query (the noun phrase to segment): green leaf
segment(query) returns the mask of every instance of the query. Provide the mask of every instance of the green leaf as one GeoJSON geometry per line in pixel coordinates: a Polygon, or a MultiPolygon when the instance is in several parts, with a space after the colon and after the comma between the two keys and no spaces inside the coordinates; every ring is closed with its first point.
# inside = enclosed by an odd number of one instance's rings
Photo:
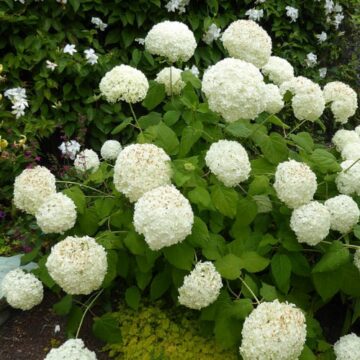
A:
{"type": "Polygon", "coordinates": [[[69,4],[70,3],[74,10],[74,12],[77,12],[80,6],[80,0],[69,0],[69,4]]]}
{"type": "Polygon", "coordinates": [[[186,241],[192,245],[194,247],[202,247],[202,248],[206,247],[209,243],[209,232],[206,223],[200,218],[196,216],[195,215],[191,234],[186,239],[186,241]]]}
{"type": "Polygon", "coordinates": [[[163,101],[165,97],[165,88],[163,84],[160,84],[154,81],[150,81],[150,86],[147,94],[142,104],[146,109],[151,110],[153,109],[163,101]]]}
{"type": "Polygon", "coordinates": [[[103,288],[106,288],[110,286],[117,275],[117,265],[118,261],[117,252],[113,250],[109,250],[106,252],[107,258],[107,262],[108,266],[107,267],[107,271],[104,279],[102,285],[103,288]]]}
{"type": "Polygon", "coordinates": [[[273,115],[269,115],[266,120],[271,123],[278,126],[282,127],[284,129],[289,129],[290,127],[286,124],[278,117],[276,115],[272,114],[273,115]]]}
{"type": "Polygon", "coordinates": [[[170,155],[174,155],[178,153],[179,147],[179,141],[174,131],[169,127],[162,122],[157,125],[148,127],[144,133],[145,138],[149,137],[152,142],[158,146],[164,149],[166,153],[170,155]]]}
{"type": "Polygon", "coordinates": [[[248,122],[244,120],[240,120],[235,122],[231,123],[225,127],[225,131],[231,135],[235,137],[244,138],[248,138],[254,131],[253,125],[252,125],[248,122]]]}
{"type": "Polygon", "coordinates": [[[162,116],[160,113],[154,112],[150,112],[149,114],[142,116],[138,119],[138,122],[141,128],[144,129],[148,128],[149,126],[153,126],[158,124],[162,120],[162,116]]]}
{"type": "Polygon", "coordinates": [[[336,172],[341,171],[341,167],[338,163],[334,155],[333,155],[329,152],[327,150],[321,149],[317,149],[311,154],[310,158],[314,163],[320,170],[320,171],[324,173],[331,172],[336,172]]]}
{"type": "Polygon", "coordinates": [[[299,360],[316,360],[317,358],[311,350],[307,345],[305,345],[299,358],[299,360]]]}
{"type": "Polygon", "coordinates": [[[57,315],[63,316],[68,314],[70,312],[72,305],[72,295],[65,295],[61,300],[53,305],[53,309],[57,315]]]}
{"type": "Polygon", "coordinates": [[[125,246],[129,249],[132,254],[137,255],[144,255],[147,248],[147,245],[140,235],[134,231],[129,231],[129,232],[125,238],[124,241],[125,246]]]}
{"type": "Polygon", "coordinates": [[[186,270],[191,270],[194,258],[195,250],[191,246],[184,242],[168,247],[163,250],[165,257],[168,261],[172,265],[179,269],[186,270]]]}
{"type": "Polygon", "coordinates": [[[242,326],[242,322],[233,318],[226,316],[219,316],[215,322],[215,326],[214,330],[215,336],[216,341],[220,344],[225,348],[230,348],[234,346],[239,340],[239,336],[237,335],[241,333],[242,326]]]}
{"type": "Polygon", "coordinates": [[[320,260],[314,267],[312,271],[313,273],[322,272],[326,272],[335,270],[346,263],[350,260],[350,254],[348,248],[342,245],[341,241],[335,241],[327,248],[326,252],[320,260]]]}
{"type": "Polygon", "coordinates": [[[74,201],[75,205],[78,213],[83,214],[86,206],[86,198],[79,186],[73,186],[69,188],[62,190],[62,192],[74,201]]]}
{"type": "Polygon", "coordinates": [[[245,319],[253,310],[253,305],[251,300],[249,299],[238,299],[233,302],[231,306],[231,310],[230,311],[232,316],[238,320],[245,320],[245,319]]]}
{"type": "Polygon", "coordinates": [[[133,120],[133,118],[127,118],[123,120],[122,123],[115,127],[111,132],[112,135],[118,134],[119,133],[129,125],[130,125],[133,120]]]}
{"type": "Polygon", "coordinates": [[[266,301],[272,301],[278,298],[278,295],[275,287],[267,284],[266,283],[262,283],[262,287],[260,289],[260,294],[262,298],[266,301]]]}
{"type": "Polygon", "coordinates": [[[281,162],[287,160],[288,156],[288,150],[286,142],[284,138],[280,134],[272,132],[269,137],[268,135],[258,132],[252,136],[256,144],[260,147],[262,152],[267,160],[271,163],[276,165],[281,162]]]}
{"type": "Polygon", "coordinates": [[[221,185],[214,185],[211,189],[211,197],[214,205],[218,211],[222,214],[231,218],[235,217],[237,210],[238,193],[232,188],[227,188],[221,185]]]}
{"type": "Polygon", "coordinates": [[[159,273],[154,277],[150,287],[150,297],[151,301],[153,301],[159,298],[167,291],[171,284],[171,277],[169,271],[164,271],[159,273]]]}
{"type": "Polygon", "coordinates": [[[187,83],[191,83],[191,85],[195,88],[200,89],[201,87],[201,82],[198,77],[195,76],[191,71],[187,70],[182,72],[181,75],[182,80],[187,83]]]}
{"type": "Polygon", "coordinates": [[[273,256],[273,257],[271,261],[271,271],[274,278],[276,284],[279,289],[285,293],[288,292],[291,273],[291,262],[287,255],[278,253],[273,256]]]}
{"type": "Polygon", "coordinates": [[[100,198],[95,201],[95,208],[97,213],[101,220],[102,219],[108,217],[111,213],[115,205],[115,199],[111,198],[100,198]]]}
{"type": "Polygon", "coordinates": [[[196,142],[200,139],[202,132],[203,126],[201,122],[197,121],[192,124],[192,126],[188,126],[183,129],[180,144],[179,155],[177,155],[181,158],[186,156],[190,151],[196,142]]]}
{"type": "Polygon", "coordinates": [[[117,319],[110,312],[98,318],[95,318],[92,328],[94,335],[101,340],[107,343],[117,343],[121,342],[122,338],[121,331],[117,319]]]}
{"type": "Polygon", "coordinates": [[[246,226],[252,223],[252,222],[255,218],[257,214],[257,205],[255,201],[249,198],[242,198],[238,203],[237,207],[236,220],[236,224],[239,226],[246,226]]]}
{"type": "Polygon", "coordinates": [[[66,330],[67,336],[70,337],[74,337],[76,333],[80,323],[83,313],[83,312],[79,306],[75,305],[73,305],[69,314],[67,317],[66,330]]]}
{"type": "Polygon", "coordinates": [[[171,111],[167,111],[164,115],[164,121],[166,125],[171,127],[172,126],[177,123],[180,118],[181,114],[181,111],[173,110],[169,110],[171,111]]]}
{"type": "Polygon", "coordinates": [[[307,132],[301,132],[297,134],[291,134],[290,137],[295,143],[305,150],[305,151],[310,152],[313,150],[314,146],[314,142],[311,135],[307,132]]]}
{"type": "Polygon", "coordinates": [[[183,89],[182,92],[182,96],[181,94],[180,100],[187,108],[195,110],[199,102],[198,96],[195,91],[192,85],[188,83],[183,89]]]}
{"type": "Polygon", "coordinates": [[[139,306],[140,302],[141,295],[139,289],[135,286],[131,286],[133,287],[128,288],[125,293],[125,300],[128,305],[129,306],[135,310],[137,310],[139,306]]]}
{"type": "Polygon", "coordinates": [[[252,273],[259,272],[265,269],[269,264],[269,259],[263,257],[258,254],[254,251],[246,251],[239,256],[240,259],[242,264],[242,268],[243,268],[252,273]]]}
{"type": "Polygon", "coordinates": [[[189,192],[187,196],[191,203],[207,208],[211,208],[211,199],[210,195],[208,191],[205,187],[195,187],[194,189],[189,192]]]}
{"type": "Polygon", "coordinates": [[[240,258],[232,254],[228,254],[226,255],[220,259],[218,259],[215,263],[216,268],[220,275],[226,279],[230,280],[234,280],[238,278],[240,276],[242,267],[242,262],[240,258]]]}
{"type": "Polygon", "coordinates": [[[80,214],[78,218],[78,222],[82,232],[87,235],[89,236],[93,236],[96,232],[98,228],[99,219],[96,211],[95,208],[88,208],[82,213],[84,214],[80,214]]]}
{"type": "Polygon", "coordinates": [[[333,272],[328,272],[314,273],[312,276],[313,282],[316,290],[323,300],[323,301],[327,301],[333,297],[340,289],[341,287],[342,278],[341,274],[337,271],[331,271],[333,272]]]}

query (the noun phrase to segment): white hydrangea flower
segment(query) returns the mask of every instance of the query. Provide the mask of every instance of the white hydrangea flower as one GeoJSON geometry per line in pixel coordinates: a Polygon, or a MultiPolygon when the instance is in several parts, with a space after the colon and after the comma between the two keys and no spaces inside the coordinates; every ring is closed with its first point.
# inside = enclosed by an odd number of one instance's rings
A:
{"type": "Polygon", "coordinates": [[[327,208],[330,213],[331,219],[331,229],[339,232],[343,234],[349,233],[359,220],[360,212],[359,208],[357,204],[350,196],[346,195],[339,195],[334,197],[327,200],[324,204],[327,208]]]}
{"type": "Polygon", "coordinates": [[[164,21],[153,26],[152,28],[148,33],[145,39],[145,49],[152,54],[167,58],[171,62],[181,61],[185,62],[193,56],[197,45],[193,32],[183,23],[175,21],[164,21]]]}
{"type": "Polygon", "coordinates": [[[43,299],[43,286],[41,282],[34,275],[30,273],[25,273],[22,269],[19,268],[12,270],[6,274],[1,283],[1,291],[8,304],[15,309],[28,310],[41,303],[43,299]]]}
{"type": "Polygon", "coordinates": [[[13,114],[18,118],[25,115],[25,109],[29,106],[25,89],[20,87],[8,89],[4,92],[4,96],[8,98],[12,103],[12,114],[13,114]]]}
{"type": "Polygon", "coordinates": [[[76,155],[80,150],[80,144],[75,140],[71,140],[69,141],[63,142],[58,148],[61,152],[64,157],[69,158],[72,160],[74,160],[76,156],[76,155]]]}
{"type": "Polygon", "coordinates": [[[277,85],[271,84],[267,84],[266,83],[264,92],[265,104],[265,111],[271,114],[275,114],[281,111],[284,106],[284,103],[282,95],[280,94],[280,90],[277,85]]]}
{"type": "Polygon", "coordinates": [[[74,165],[77,171],[82,172],[90,171],[91,173],[95,173],[98,169],[100,165],[100,161],[98,156],[93,150],[89,149],[86,149],[77,154],[77,155],[74,162],[74,165]]]}
{"type": "Polygon", "coordinates": [[[338,3],[335,3],[334,10],[333,8],[334,12],[339,13],[343,11],[343,7],[338,3]]]}
{"type": "Polygon", "coordinates": [[[46,68],[51,69],[49,70],[54,71],[55,69],[58,65],[56,63],[49,61],[51,60],[46,60],[46,68]]]}
{"type": "Polygon", "coordinates": [[[63,53],[66,53],[71,55],[71,56],[77,52],[76,47],[74,44],[66,44],[64,48],[63,49],[63,53]]]}
{"type": "Polygon", "coordinates": [[[220,28],[214,23],[212,23],[204,34],[202,39],[206,44],[210,45],[211,43],[219,38],[220,38],[221,34],[221,28],[220,28]]]}
{"type": "Polygon", "coordinates": [[[306,338],[306,323],[304,313],[293,304],[285,303],[281,303],[277,300],[270,302],[264,302],[257,306],[245,320],[242,331],[242,342],[239,350],[241,355],[244,360],[253,360],[257,359],[266,360],[293,360],[298,359],[304,346],[306,338]]]}
{"type": "Polygon", "coordinates": [[[155,79],[155,81],[161,84],[164,84],[165,88],[165,91],[168,96],[171,96],[171,94],[175,95],[179,95],[186,84],[185,83],[181,78],[182,70],[171,66],[171,70],[170,72],[170,67],[167,67],[161,70],[157,75],[155,79]]]}
{"type": "Polygon", "coordinates": [[[318,43],[322,43],[326,41],[327,39],[327,33],[323,31],[319,34],[317,34],[315,35],[318,40],[318,43]]]}
{"type": "Polygon", "coordinates": [[[200,72],[196,65],[192,65],[192,66],[190,69],[187,65],[184,70],[187,71],[187,70],[191,72],[194,76],[199,77],[200,73],[200,72]]]}
{"type": "Polygon", "coordinates": [[[319,69],[319,74],[320,78],[325,78],[327,74],[327,68],[325,67],[319,69]]]}
{"type": "Polygon", "coordinates": [[[101,155],[102,158],[106,160],[116,160],[118,156],[122,149],[121,145],[118,141],[114,140],[108,140],[103,143],[103,144],[100,151],[101,155]]]}
{"type": "Polygon", "coordinates": [[[299,243],[305,243],[313,247],[326,238],[330,231],[331,219],[330,213],[324,205],[316,201],[311,201],[310,203],[301,206],[293,210],[290,221],[290,227],[295,233],[299,243]]]}
{"type": "Polygon", "coordinates": [[[107,72],[100,82],[99,87],[102,94],[108,102],[113,103],[120,101],[124,101],[128,103],[136,103],[141,101],[146,97],[149,86],[146,76],[139,70],[127,65],[121,65],[113,67],[113,69],[107,72]]]}
{"type": "MultiPolygon", "coordinates": [[[[353,333],[349,334],[341,337],[340,338],[334,345],[334,351],[336,356],[336,360],[356,360],[360,359],[360,337],[353,333]]],[[[357,252],[359,251],[358,249],[357,252]]]]}
{"type": "Polygon", "coordinates": [[[334,16],[334,18],[333,23],[336,29],[338,29],[342,22],[345,17],[343,14],[344,13],[339,13],[334,16]]]}
{"type": "Polygon", "coordinates": [[[96,55],[95,50],[91,48],[89,48],[84,51],[87,62],[88,63],[92,65],[93,65],[97,64],[98,60],[98,55],[96,55]]]}
{"type": "Polygon", "coordinates": [[[334,8],[334,2],[331,0],[325,0],[324,9],[325,9],[325,13],[327,14],[331,14],[333,12],[334,8]]]}
{"type": "Polygon", "coordinates": [[[226,58],[211,66],[205,71],[202,82],[202,90],[206,96],[211,110],[221,114],[225,121],[229,122],[233,122],[240,119],[255,119],[260,113],[264,111],[265,106],[264,93],[265,85],[262,74],[254,65],[238,59],[226,58]]]}
{"type": "Polygon", "coordinates": [[[316,176],[309,166],[303,163],[292,160],[291,160],[280,163],[277,167],[275,177],[274,188],[279,199],[285,203],[290,208],[295,208],[308,203],[312,200],[317,188],[316,176]]]}
{"type": "Polygon", "coordinates": [[[246,15],[248,16],[249,20],[256,21],[260,21],[263,16],[264,16],[264,12],[263,9],[257,9],[253,8],[246,11],[245,14],[246,15]]]}
{"type": "Polygon", "coordinates": [[[190,0],[170,0],[165,6],[168,12],[173,12],[178,11],[179,13],[180,14],[185,13],[186,9],[186,6],[189,4],[190,0]]]}
{"type": "Polygon", "coordinates": [[[343,160],[356,160],[360,159],[360,143],[358,142],[352,142],[354,143],[350,143],[344,146],[343,150],[341,152],[341,156],[343,160]]]}
{"type": "Polygon", "coordinates": [[[62,234],[66,231],[72,228],[75,224],[77,215],[76,211],[76,207],[72,199],[64,194],[60,193],[49,195],[42,204],[37,210],[35,214],[36,220],[38,225],[45,234],[50,233],[57,233],[62,234]]]}
{"type": "Polygon", "coordinates": [[[221,39],[225,48],[228,52],[230,56],[239,59],[249,62],[260,68],[264,66],[268,62],[271,55],[272,47],[272,42],[270,37],[264,29],[255,22],[250,20],[237,20],[230,24],[228,28],[224,32],[221,39]]]}
{"type": "Polygon", "coordinates": [[[69,236],[53,246],[46,262],[46,267],[52,279],[67,293],[71,295],[87,295],[98,289],[101,285],[107,272],[107,258],[105,249],[92,238],[87,236],[81,237],[75,237],[69,236]]]}
{"type": "Polygon", "coordinates": [[[320,86],[309,79],[301,76],[292,79],[281,84],[280,89],[281,93],[284,94],[289,91],[294,95],[292,98],[292,108],[294,112],[295,117],[300,120],[304,120],[313,121],[317,120],[322,114],[325,108],[325,100],[320,86]]]}
{"type": "Polygon", "coordinates": [[[352,160],[346,160],[340,164],[343,170],[338,174],[335,180],[338,190],[341,194],[350,195],[355,194],[360,195],[360,163],[352,160]]]}
{"type": "Polygon", "coordinates": [[[178,290],[179,294],[178,299],[179,303],[191,309],[199,310],[208,306],[216,300],[220,294],[220,290],[223,286],[221,276],[217,271],[212,262],[207,261],[205,262],[198,262],[190,274],[184,277],[183,285],[178,290]]]}
{"type": "Polygon", "coordinates": [[[91,23],[95,25],[95,27],[101,31],[105,31],[105,30],[108,26],[107,24],[102,21],[99,17],[92,17],[91,19],[91,23]]]}
{"type": "Polygon", "coordinates": [[[275,56],[271,56],[269,60],[266,65],[261,69],[264,75],[268,76],[271,81],[277,85],[281,85],[283,82],[288,81],[294,78],[294,70],[291,64],[286,60],[282,58],[275,56]]]}
{"type": "Polygon", "coordinates": [[[189,202],[173,185],[164,185],[156,188],[147,192],[135,203],[134,218],[134,226],[136,231],[144,236],[147,243],[152,250],[159,250],[165,247],[173,245],[182,242],[191,232],[194,219],[193,211],[189,202]]]}
{"type": "Polygon", "coordinates": [[[46,168],[41,166],[37,166],[31,169],[25,169],[20,175],[15,178],[14,189],[14,203],[17,208],[22,210],[29,214],[34,215],[37,210],[49,195],[56,193],[55,176],[46,168]]]}
{"type": "Polygon", "coordinates": [[[359,137],[360,140],[360,126],[359,124],[356,128],[355,126],[355,131],[359,137]]]}
{"type": "Polygon", "coordinates": [[[134,41],[138,43],[140,45],[144,45],[145,43],[145,38],[135,38],[134,41]]]}
{"type": "Polygon", "coordinates": [[[323,92],[326,103],[331,103],[331,109],[335,117],[335,121],[339,122],[343,124],[348,122],[349,117],[353,116],[356,111],[358,106],[357,101],[357,95],[355,91],[348,85],[338,81],[334,81],[336,82],[331,82],[325,85],[323,92]]]}
{"type": "Polygon", "coordinates": [[[297,21],[299,15],[299,11],[298,9],[291,6],[286,6],[286,16],[287,16],[291,19],[290,22],[296,22],[296,19],[297,21]]]}
{"type": "Polygon", "coordinates": [[[305,61],[308,67],[314,67],[317,63],[317,55],[311,52],[309,53],[308,53],[305,61]]]}
{"type": "Polygon", "coordinates": [[[227,186],[233,187],[248,179],[250,174],[251,168],[248,155],[244,147],[236,141],[220,140],[212,144],[206,154],[205,159],[206,164],[214,175],[227,186]]]}
{"type": "Polygon", "coordinates": [[[332,143],[336,146],[337,151],[341,152],[344,148],[347,145],[351,143],[356,143],[360,144],[360,137],[356,131],[343,129],[339,129],[334,135],[332,139],[332,143]]]}
{"type": "Polygon", "coordinates": [[[60,347],[51,349],[47,355],[44,360],[66,360],[64,359],[73,360],[97,360],[96,354],[85,347],[84,342],[80,339],[70,339],[63,343],[60,347]]]}
{"type": "Polygon", "coordinates": [[[134,144],[126,147],[121,151],[116,161],[114,169],[114,184],[116,189],[123,194],[132,202],[137,201],[144,193],[160,186],[170,184],[171,182],[171,173],[170,158],[163,149],[151,144],[134,144]]]}

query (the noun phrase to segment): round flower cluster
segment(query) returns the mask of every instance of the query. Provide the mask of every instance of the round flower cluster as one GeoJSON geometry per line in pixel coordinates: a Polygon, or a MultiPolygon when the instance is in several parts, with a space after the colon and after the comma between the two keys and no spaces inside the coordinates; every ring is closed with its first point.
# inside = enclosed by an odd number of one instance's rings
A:
{"type": "Polygon", "coordinates": [[[279,89],[276,85],[272,84],[266,84],[265,87],[264,91],[265,105],[265,111],[271,114],[275,114],[281,111],[284,106],[284,101],[279,89]]]}
{"type": "Polygon", "coordinates": [[[153,26],[145,38],[145,48],[149,53],[167,58],[171,62],[181,61],[185,62],[193,56],[197,45],[193,32],[183,23],[175,21],[164,21],[153,26]]]}
{"type": "Polygon", "coordinates": [[[107,271],[107,258],[105,250],[102,246],[96,243],[95,239],[87,236],[81,237],[75,237],[69,236],[52,247],[51,252],[46,262],[46,266],[51,277],[66,293],[73,295],[83,294],[87,295],[101,286],[107,271]]]}
{"type": "Polygon", "coordinates": [[[114,140],[108,140],[103,143],[103,144],[100,151],[101,155],[102,158],[106,160],[116,160],[118,156],[122,149],[121,145],[118,141],[114,140]]]}
{"type": "Polygon", "coordinates": [[[224,32],[221,39],[225,48],[231,57],[237,58],[253,64],[257,67],[260,68],[268,62],[271,55],[272,47],[272,42],[270,37],[264,29],[255,22],[251,20],[238,20],[231,23],[229,26],[224,32]]]}
{"type": "Polygon", "coordinates": [[[178,289],[179,293],[178,299],[179,303],[189,308],[199,310],[213,303],[218,297],[220,293],[220,289],[223,287],[221,277],[212,262],[208,261],[204,262],[198,262],[192,272],[184,278],[183,285],[178,289]]]}
{"type": "Polygon", "coordinates": [[[134,218],[134,223],[135,229],[138,233],[143,234],[147,243],[152,250],[157,250],[183,241],[191,232],[194,219],[193,211],[189,202],[173,185],[165,185],[147,192],[135,203],[134,218]]]}
{"type": "Polygon", "coordinates": [[[128,65],[121,65],[113,67],[113,69],[107,72],[100,82],[99,87],[102,94],[110,104],[120,101],[124,101],[128,103],[136,103],[142,101],[146,96],[149,86],[146,76],[140,71],[128,65]]]}
{"type": "Polygon", "coordinates": [[[326,103],[331,103],[331,109],[334,115],[336,121],[343,124],[348,122],[349,117],[354,115],[358,107],[357,102],[357,95],[355,91],[350,87],[348,85],[338,81],[334,81],[336,82],[331,82],[325,85],[323,92],[326,103]]]}
{"type": "Polygon", "coordinates": [[[295,208],[308,203],[312,200],[317,188],[316,176],[309,166],[303,163],[298,162],[294,160],[291,160],[280,163],[277,167],[275,177],[274,187],[278,197],[282,201],[290,208],[295,208]]]}
{"type": "Polygon", "coordinates": [[[80,172],[84,172],[89,171],[94,174],[98,169],[100,165],[100,161],[98,156],[93,150],[89,149],[86,149],[77,154],[74,163],[75,168],[80,172]]]}
{"type": "Polygon", "coordinates": [[[346,145],[353,143],[357,143],[360,147],[360,137],[356,131],[349,130],[343,129],[339,129],[334,135],[332,139],[332,143],[335,145],[336,149],[340,152],[344,149],[346,145]]]}
{"type": "Polygon", "coordinates": [[[350,143],[344,146],[343,150],[341,152],[341,157],[345,160],[356,160],[360,159],[360,142],[355,142],[357,143],[350,143]]]}
{"type": "Polygon", "coordinates": [[[39,207],[49,195],[56,193],[55,176],[46,168],[41,166],[37,166],[31,169],[24,169],[21,174],[15,178],[14,189],[14,203],[16,207],[30,214],[34,215],[39,207]]]}
{"type": "Polygon", "coordinates": [[[97,360],[96,354],[86,348],[82,340],[80,339],[70,339],[60,346],[61,347],[51,349],[51,350],[47,355],[44,360],[59,360],[66,359],[70,360],[74,359],[81,360],[97,360]]]}
{"type": "Polygon", "coordinates": [[[297,240],[301,243],[306,243],[311,246],[315,246],[324,239],[329,234],[331,222],[331,217],[330,213],[326,207],[320,203],[316,201],[312,201],[312,202],[295,209],[292,214],[290,222],[290,226],[297,236],[297,240]]]}
{"type": "Polygon", "coordinates": [[[158,73],[156,79],[155,77],[155,81],[161,84],[164,84],[165,88],[165,91],[168,96],[175,95],[179,95],[184,87],[185,86],[185,82],[181,79],[182,70],[179,69],[172,66],[171,68],[167,67],[163,69],[158,73]]]}
{"type": "Polygon", "coordinates": [[[335,180],[338,190],[341,194],[350,195],[355,193],[360,196],[360,163],[352,160],[347,160],[340,163],[342,170],[337,176],[335,180]]]}
{"type": "Polygon", "coordinates": [[[241,144],[235,141],[224,140],[220,140],[217,142],[212,144],[206,154],[205,159],[206,164],[214,175],[227,186],[233,187],[248,179],[251,170],[251,166],[249,160],[247,152],[241,144]]]}
{"type": "Polygon", "coordinates": [[[45,234],[50,233],[57,233],[61,234],[70,229],[75,225],[77,215],[76,211],[76,207],[72,199],[65,195],[61,193],[56,193],[47,197],[35,214],[36,220],[38,225],[45,234]]]}
{"type": "Polygon", "coordinates": [[[220,113],[227,122],[233,122],[240,119],[255,119],[265,108],[265,103],[264,96],[265,84],[263,81],[263,77],[259,70],[253,65],[238,59],[227,58],[220,61],[206,70],[203,77],[202,85],[202,89],[206,96],[211,110],[220,113]]]}
{"type": "Polygon", "coordinates": [[[292,107],[295,117],[300,120],[305,120],[314,121],[318,119],[322,114],[325,108],[325,101],[322,90],[319,85],[313,82],[309,79],[300,76],[292,79],[281,84],[280,89],[281,93],[284,94],[289,91],[294,95],[292,98],[292,107]]]}
{"type": "Polygon", "coordinates": [[[115,188],[126,196],[132,202],[137,201],[144,193],[157,187],[171,183],[171,176],[170,157],[166,154],[164,150],[152,144],[133,144],[124,148],[120,153],[116,161],[114,169],[114,180],[115,188]]]}
{"type": "Polygon", "coordinates": [[[6,300],[11,307],[18,309],[24,310],[28,310],[41,303],[43,299],[43,285],[34,275],[30,273],[26,273],[19,268],[18,268],[7,273],[3,279],[1,285],[1,290],[6,300]]]}
{"type": "Polygon", "coordinates": [[[267,76],[270,80],[277,85],[281,85],[283,82],[291,80],[294,76],[294,70],[291,64],[286,60],[282,58],[275,56],[271,56],[269,60],[266,64],[262,69],[263,74],[267,76]]]}
{"type": "Polygon", "coordinates": [[[298,359],[304,346],[306,338],[306,326],[305,317],[300,309],[296,308],[295,305],[287,303],[281,303],[277,300],[270,302],[264,302],[257,306],[245,320],[242,331],[242,342],[240,348],[240,354],[244,360],[252,360],[257,359],[268,360],[272,359],[281,360],[291,360],[298,359]]]}
{"type": "Polygon", "coordinates": [[[334,345],[334,350],[336,357],[337,360],[356,360],[360,359],[360,337],[359,337],[353,333],[349,334],[341,337],[334,345]]]}
{"type": "Polygon", "coordinates": [[[339,232],[345,234],[351,231],[353,227],[357,224],[360,215],[360,211],[358,206],[356,202],[349,196],[345,195],[339,195],[334,197],[327,200],[324,204],[328,210],[330,214],[331,218],[331,229],[339,232]]]}

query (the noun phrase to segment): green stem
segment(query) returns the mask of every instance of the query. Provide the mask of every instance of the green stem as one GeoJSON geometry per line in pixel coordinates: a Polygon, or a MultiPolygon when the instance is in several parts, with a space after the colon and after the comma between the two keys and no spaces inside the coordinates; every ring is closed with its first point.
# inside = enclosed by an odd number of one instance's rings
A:
{"type": "Polygon", "coordinates": [[[246,282],[240,277],[239,278],[244,285],[251,294],[257,303],[259,305],[260,305],[260,301],[252,290],[246,282]]]}
{"type": "Polygon", "coordinates": [[[129,103],[130,109],[134,120],[135,120],[137,127],[142,134],[142,130],[137,118],[137,117],[134,111],[133,107],[131,103],[129,103]]]}
{"type": "Polygon", "coordinates": [[[354,163],[349,166],[349,167],[344,170],[345,173],[351,168],[358,162],[360,161],[360,158],[355,161],[354,162],[354,163]]]}
{"type": "MultiPolygon", "coordinates": [[[[346,244],[342,243],[343,246],[351,249],[360,249],[360,246],[350,244],[346,244]]],[[[331,245],[332,243],[333,242],[325,241],[320,241],[323,243],[331,245]]],[[[341,240],[339,239],[343,238],[344,235],[342,236],[336,240],[341,240]]]]}
{"type": "Polygon", "coordinates": [[[298,124],[287,134],[285,138],[288,138],[289,136],[290,135],[296,130],[303,124],[308,120],[305,119],[303,120],[298,124]]]}
{"type": "MultiPolygon", "coordinates": [[[[112,234],[117,233],[128,233],[128,231],[111,231],[112,234]]],[[[107,235],[106,233],[104,234],[104,233],[99,236],[95,238],[97,239],[95,240],[101,239],[99,238],[103,238],[102,237],[107,235]]]]}
{"type": "Polygon", "coordinates": [[[84,312],[80,321],[79,326],[77,330],[75,338],[78,338],[83,322],[87,313],[90,309],[101,294],[102,293],[104,289],[101,289],[94,298],[87,306],[84,312]]]}
{"type": "Polygon", "coordinates": [[[72,181],[66,181],[56,180],[57,183],[65,183],[70,184],[77,185],[81,187],[87,188],[99,193],[106,195],[109,195],[104,192],[95,188],[91,187],[87,185],[72,181]]]}

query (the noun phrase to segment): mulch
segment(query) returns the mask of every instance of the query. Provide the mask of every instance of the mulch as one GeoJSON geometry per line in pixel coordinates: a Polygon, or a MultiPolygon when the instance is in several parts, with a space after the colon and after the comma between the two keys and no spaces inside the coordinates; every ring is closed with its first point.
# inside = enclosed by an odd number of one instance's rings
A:
{"type": "MultiPolygon", "coordinates": [[[[57,347],[67,340],[65,332],[66,321],[65,317],[58,316],[52,309],[52,305],[59,300],[54,294],[47,293],[42,303],[29,311],[11,310],[10,317],[0,328],[0,360],[43,360],[52,347],[57,347]],[[55,333],[55,326],[60,325],[60,331],[55,333]]],[[[100,350],[105,345],[101,341],[97,340],[92,333],[91,326],[91,315],[88,313],[80,332],[80,337],[84,342],[86,347],[91,350],[95,351],[99,360],[105,360],[110,359],[108,355],[100,350]]]]}

